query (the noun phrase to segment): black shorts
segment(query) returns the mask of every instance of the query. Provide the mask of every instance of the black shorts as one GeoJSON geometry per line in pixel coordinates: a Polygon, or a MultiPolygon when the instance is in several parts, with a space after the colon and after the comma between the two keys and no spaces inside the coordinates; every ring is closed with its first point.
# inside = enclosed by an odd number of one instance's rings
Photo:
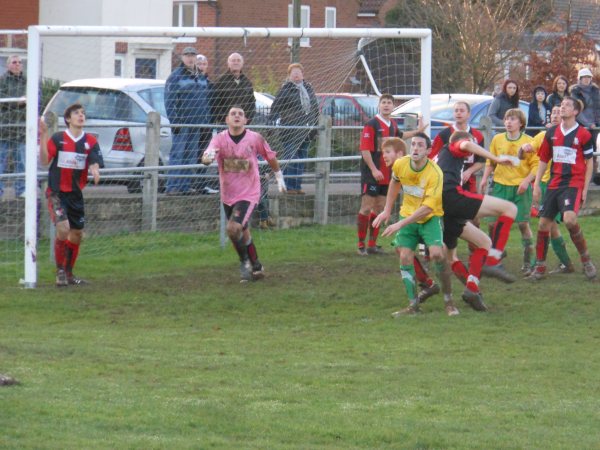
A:
{"type": "Polygon", "coordinates": [[[388,185],[373,184],[367,183],[361,183],[361,195],[367,195],[372,197],[383,196],[387,196],[388,189],[388,185]]]}
{"type": "Polygon", "coordinates": [[[457,247],[458,239],[462,233],[464,227],[469,220],[473,220],[477,215],[483,200],[483,195],[463,190],[460,186],[453,190],[443,191],[444,225],[443,236],[444,244],[451,250],[457,247]]]}
{"type": "Polygon", "coordinates": [[[228,221],[231,220],[242,225],[245,230],[248,226],[249,220],[251,216],[254,209],[255,205],[248,201],[240,201],[232,205],[223,204],[225,214],[228,221]]]}
{"type": "Polygon", "coordinates": [[[46,194],[47,200],[47,204],[51,220],[55,225],[60,222],[68,220],[70,228],[80,230],[84,228],[85,222],[84,200],[82,194],[77,192],[61,192],[57,193],[49,191],[46,194]]]}
{"type": "Polygon", "coordinates": [[[564,212],[569,211],[578,212],[581,205],[581,201],[582,189],[575,187],[564,187],[566,188],[552,189],[547,189],[541,206],[539,210],[539,217],[554,219],[560,212],[561,216],[564,212]]]}

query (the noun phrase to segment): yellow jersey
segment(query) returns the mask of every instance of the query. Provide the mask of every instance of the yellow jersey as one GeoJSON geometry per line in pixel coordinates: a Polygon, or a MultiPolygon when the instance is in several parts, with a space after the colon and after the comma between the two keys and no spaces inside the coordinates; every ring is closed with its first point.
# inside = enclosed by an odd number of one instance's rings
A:
{"type": "MultiPolygon", "coordinates": [[[[538,154],[540,148],[545,137],[546,131],[544,130],[538,133],[533,139],[533,141],[531,144],[533,148],[535,153],[538,154]]],[[[546,169],[542,177],[541,182],[547,183],[549,181],[551,174],[551,159],[547,165],[546,169]]]]}
{"type": "Polygon", "coordinates": [[[443,178],[443,173],[437,164],[428,159],[426,165],[420,170],[416,170],[412,167],[411,156],[405,156],[396,160],[392,168],[392,179],[401,184],[403,191],[403,199],[400,211],[400,216],[407,217],[411,215],[421,206],[426,206],[432,209],[430,214],[417,223],[425,223],[434,216],[443,216],[442,198],[443,178]]]}
{"type": "MultiPolygon", "coordinates": [[[[520,161],[518,166],[504,165],[497,165],[494,171],[494,182],[508,186],[518,186],[530,173],[535,177],[539,163],[539,158],[537,153],[527,153],[524,159],[520,161]]],[[[496,156],[509,155],[518,158],[518,150],[523,144],[532,143],[533,138],[522,132],[517,139],[513,140],[509,139],[506,132],[494,136],[490,145],[490,152],[496,156]]],[[[489,160],[485,163],[489,166],[493,163],[489,160]]]]}

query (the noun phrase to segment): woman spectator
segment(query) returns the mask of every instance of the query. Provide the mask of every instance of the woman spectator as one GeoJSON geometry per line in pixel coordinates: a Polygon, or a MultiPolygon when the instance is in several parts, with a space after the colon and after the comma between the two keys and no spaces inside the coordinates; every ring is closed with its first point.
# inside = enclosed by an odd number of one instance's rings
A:
{"type": "MultiPolygon", "coordinates": [[[[311,84],[304,80],[303,67],[300,63],[293,63],[288,66],[288,79],[282,86],[273,102],[271,109],[272,120],[279,120],[279,124],[283,126],[300,126],[306,128],[286,129],[281,131],[281,141],[283,145],[283,159],[306,159],[310,142],[316,134],[316,130],[308,128],[317,125],[319,113],[318,102],[311,84]]],[[[304,163],[288,163],[284,169],[288,194],[304,194],[301,188],[304,169],[304,163]]]]}
{"type": "Polygon", "coordinates": [[[562,75],[558,75],[554,80],[552,88],[552,93],[547,97],[548,109],[551,111],[554,106],[559,106],[566,95],[568,95],[569,86],[568,79],[562,75]]]}
{"type": "MultiPolygon", "coordinates": [[[[547,90],[542,86],[536,86],[533,91],[532,96],[532,101],[529,105],[529,111],[527,125],[529,127],[544,127],[549,125],[549,114],[551,109],[547,103],[547,90]]],[[[538,129],[528,129],[526,133],[534,137],[540,130],[538,129]]]]}
{"type": "Polygon", "coordinates": [[[492,121],[495,127],[504,127],[504,116],[507,110],[515,108],[519,108],[519,90],[518,85],[513,79],[508,79],[503,83],[502,92],[496,96],[489,109],[488,114],[492,121]]]}

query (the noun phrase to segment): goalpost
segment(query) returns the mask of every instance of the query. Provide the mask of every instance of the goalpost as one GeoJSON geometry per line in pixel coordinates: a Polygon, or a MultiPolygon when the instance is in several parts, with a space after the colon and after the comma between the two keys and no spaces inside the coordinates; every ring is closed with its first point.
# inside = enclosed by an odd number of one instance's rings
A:
{"type": "MultiPolygon", "coordinates": [[[[289,61],[289,45],[292,39],[300,39],[300,61],[303,65],[306,79],[313,84],[317,92],[345,92],[366,89],[373,94],[390,93],[398,98],[422,97],[423,120],[429,123],[431,86],[431,29],[376,29],[314,28],[304,29],[282,28],[191,28],[61,26],[32,26],[28,29],[27,52],[27,86],[26,157],[24,223],[24,265],[23,286],[34,289],[37,282],[38,243],[40,211],[45,205],[44,194],[38,191],[38,110],[41,78],[50,78],[65,82],[78,78],[104,78],[123,75],[165,79],[178,62],[178,56],[184,47],[192,46],[208,56],[212,82],[227,70],[227,56],[234,52],[243,53],[244,71],[254,83],[254,90],[275,94],[285,78],[285,70],[289,61]]],[[[356,155],[356,149],[341,142],[333,155],[356,155]]],[[[259,131],[273,132],[267,115],[266,122],[255,121],[259,131]]],[[[119,174],[119,168],[102,172],[115,177],[119,174]]],[[[169,127],[160,122],[161,134],[169,127]]],[[[126,137],[136,130],[127,128],[126,137]]],[[[197,206],[189,205],[188,213],[197,206]]],[[[355,134],[361,126],[354,125],[355,134]]],[[[102,148],[105,158],[108,149],[102,148]]],[[[122,231],[131,232],[126,226],[122,231]]],[[[216,126],[214,132],[223,129],[216,126]]]]}

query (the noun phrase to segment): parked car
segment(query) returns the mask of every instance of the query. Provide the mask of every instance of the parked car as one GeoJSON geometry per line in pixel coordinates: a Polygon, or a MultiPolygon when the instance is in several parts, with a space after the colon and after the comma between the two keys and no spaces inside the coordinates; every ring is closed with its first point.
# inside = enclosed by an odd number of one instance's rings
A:
{"type": "Polygon", "coordinates": [[[347,93],[318,93],[316,95],[319,102],[319,106],[321,114],[326,115],[330,115],[334,126],[362,126],[372,117],[377,114],[378,108],[379,97],[374,95],[347,93]]]}
{"type": "MultiPolygon", "coordinates": [[[[96,135],[102,150],[106,168],[119,168],[143,166],[145,153],[146,129],[145,125],[148,112],[157,111],[161,116],[159,165],[167,165],[172,142],[171,133],[164,103],[164,92],[165,80],[116,78],[100,78],[75,80],[63,84],[48,104],[44,112],[53,112],[61,118],[66,107],[74,103],[81,103],[86,109],[86,131],[96,135]]],[[[256,123],[265,123],[272,101],[266,94],[256,93],[257,106],[256,123]]],[[[130,191],[137,192],[142,188],[139,180],[125,182],[130,191]]],[[[160,183],[162,191],[164,183],[160,183]]]]}
{"type": "MultiPolygon", "coordinates": [[[[453,112],[454,104],[458,101],[465,101],[471,106],[471,114],[469,124],[474,127],[479,127],[480,122],[482,117],[487,116],[488,111],[494,97],[487,95],[465,94],[433,94],[431,97],[431,137],[433,138],[439,133],[441,129],[450,125],[453,123],[453,112]]],[[[393,111],[392,117],[398,118],[421,113],[421,98],[415,98],[401,105],[393,111]]],[[[525,113],[525,117],[528,117],[529,104],[524,101],[520,101],[520,108],[525,113]]]]}

